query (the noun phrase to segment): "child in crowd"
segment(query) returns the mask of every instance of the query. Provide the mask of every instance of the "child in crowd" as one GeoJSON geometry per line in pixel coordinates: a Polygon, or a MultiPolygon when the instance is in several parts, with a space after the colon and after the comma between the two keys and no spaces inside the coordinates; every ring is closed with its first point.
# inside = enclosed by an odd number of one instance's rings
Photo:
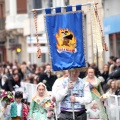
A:
{"type": "Polygon", "coordinates": [[[27,105],[23,103],[22,102],[23,97],[23,93],[18,91],[15,93],[15,102],[11,103],[11,107],[10,111],[11,117],[12,120],[27,120],[27,116],[28,116],[29,109],[28,105],[27,105]]]}
{"type": "Polygon", "coordinates": [[[103,120],[101,119],[100,118],[100,111],[99,111],[97,102],[94,100],[93,100],[90,107],[87,111],[88,120],[103,120]]]}

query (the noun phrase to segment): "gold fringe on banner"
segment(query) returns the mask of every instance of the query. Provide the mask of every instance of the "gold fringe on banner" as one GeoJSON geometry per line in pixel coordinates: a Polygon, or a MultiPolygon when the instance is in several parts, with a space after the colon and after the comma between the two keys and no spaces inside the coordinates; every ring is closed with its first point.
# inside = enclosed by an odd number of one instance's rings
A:
{"type": "Polygon", "coordinates": [[[97,50],[100,55],[101,53],[100,57],[101,61],[103,58],[101,58],[102,56],[101,57],[103,50],[102,40],[100,32],[99,24],[97,20],[97,18],[95,12],[95,8],[94,10],[95,5],[93,5],[95,4],[91,5],[90,11],[91,15],[92,30],[93,40],[93,45],[94,59],[95,64],[97,60],[95,59],[97,59],[96,54],[97,56],[97,50]]]}
{"type": "Polygon", "coordinates": [[[100,53],[100,61],[103,61],[102,53],[100,53]]]}

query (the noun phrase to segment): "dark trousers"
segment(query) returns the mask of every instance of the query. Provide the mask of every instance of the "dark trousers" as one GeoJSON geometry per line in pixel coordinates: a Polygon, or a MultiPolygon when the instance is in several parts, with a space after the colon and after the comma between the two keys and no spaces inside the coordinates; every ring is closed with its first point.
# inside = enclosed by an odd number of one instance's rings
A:
{"type": "MultiPolygon", "coordinates": [[[[60,113],[59,120],[73,120],[73,113],[71,112],[63,111],[60,113]]],[[[81,111],[79,112],[75,112],[75,120],[87,120],[87,116],[85,111],[81,111]]]]}

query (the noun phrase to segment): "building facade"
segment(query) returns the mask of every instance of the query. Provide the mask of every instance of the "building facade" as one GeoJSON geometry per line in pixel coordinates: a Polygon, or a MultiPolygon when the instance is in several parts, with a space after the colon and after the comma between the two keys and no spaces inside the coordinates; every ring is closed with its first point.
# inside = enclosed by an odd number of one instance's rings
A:
{"type": "Polygon", "coordinates": [[[5,45],[6,47],[6,37],[5,24],[5,0],[0,0],[0,63],[7,60],[6,49],[5,45]]]}
{"type": "Polygon", "coordinates": [[[107,43],[109,48],[109,50],[106,54],[105,52],[104,58],[105,56],[105,62],[107,63],[108,60],[110,56],[120,57],[120,24],[119,26],[120,20],[120,6],[119,8],[120,1],[118,0],[103,0],[104,16],[104,21],[103,19],[104,25],[105,41],[106,39],[107,43]]]}
{"type": "Polygon", "coordinates": [[[24,48],[25,48],[26,43],[23,35],[23,22],[27,17],[28,16],[27,11],[27,0],[15,0],[9,1],[5,0],[5,6],[6,10],[5,8],[6,19],[5,24],[6,22],[5,26],[7,37],[7,42],[6,46],[7,50],[8,61],[13,62],[11,61],[16,61],[21,62],[23,57],[24,59],[25,57],[26,52],[24,48]],[[22,52],[17,53],[16,49],[18,48],[22,49],[22,52]]]}

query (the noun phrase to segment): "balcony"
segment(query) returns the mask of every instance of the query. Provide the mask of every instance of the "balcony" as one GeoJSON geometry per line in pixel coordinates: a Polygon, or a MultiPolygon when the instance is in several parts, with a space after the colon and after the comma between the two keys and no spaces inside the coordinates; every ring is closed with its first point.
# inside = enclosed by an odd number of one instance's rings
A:
{"type": "Polygon", "coordinates": [[[0,18],[0,30],[4,30],[5,28],[5,18],[0,18]]]}
{"type": "Polygon", "coordinates": [[[5,25],[6,30],[17,29],[23,28],[24,26],[23,27],[24,20],[28,18],[28,15],[26,14],[18,14],[14,16],[7,16],[6,19],[6,27],[5,25]]]}

